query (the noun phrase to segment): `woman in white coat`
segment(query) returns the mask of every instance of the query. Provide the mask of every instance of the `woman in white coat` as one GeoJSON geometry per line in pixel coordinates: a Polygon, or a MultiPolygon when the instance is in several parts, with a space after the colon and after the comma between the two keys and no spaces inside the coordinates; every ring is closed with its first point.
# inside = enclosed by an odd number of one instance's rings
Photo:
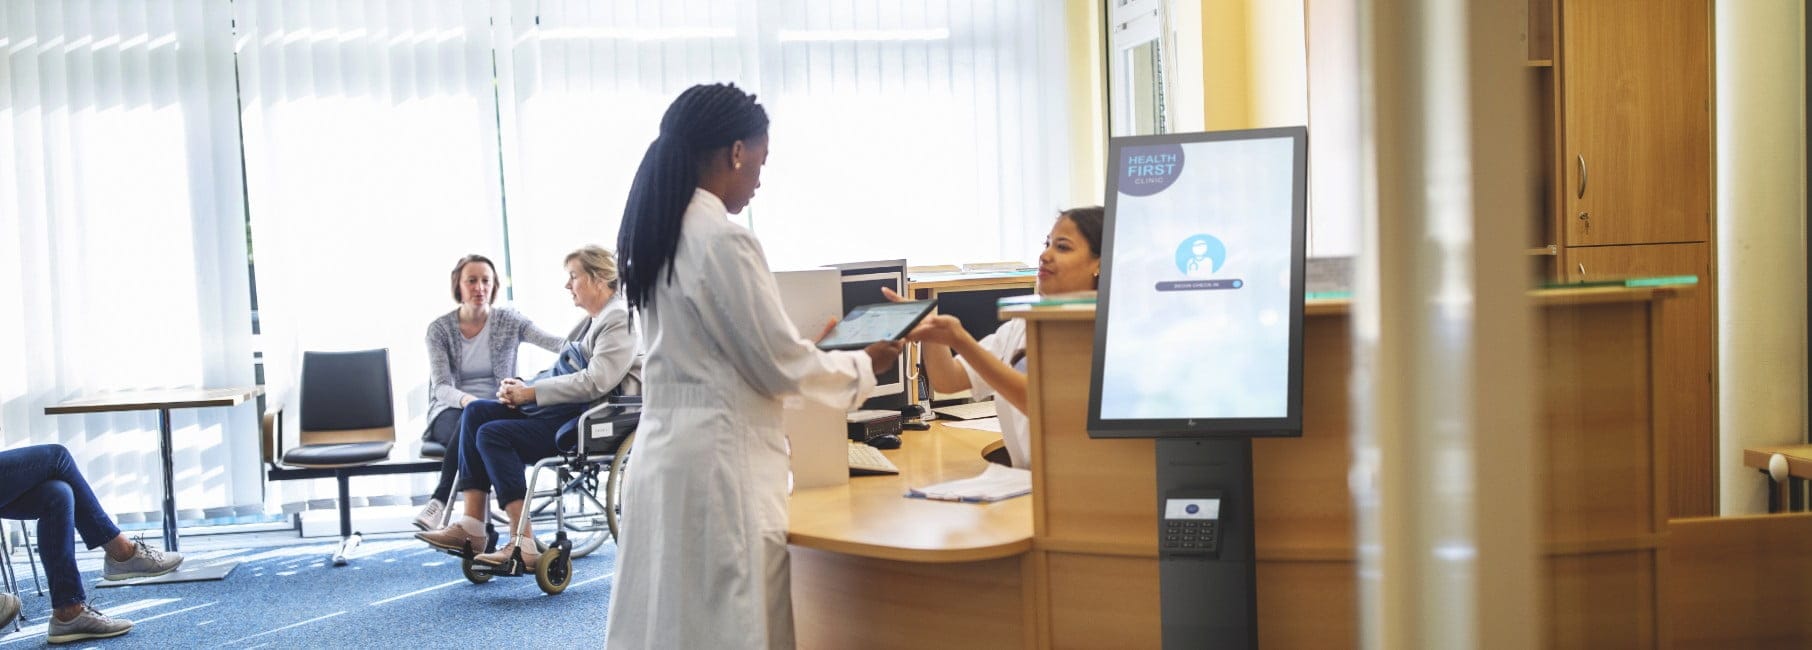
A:
{"type": "Polygon", "coordinates": [[[767,116],[754,97],[729,84],[692,86],[672,103],[639,168],[627,202],[618,241],[622,280],[629,303],[642,311],[648,347],[644,368],[644,402],[623,509],[625,518],[607,624],[606,645],[614,650],[650,648],[789,648],[794,646],[786,533],[788,454],[782,420],[782,399],[795,395],[851,409],[873,392],[875,372],[888,369],[900,353],[899,343],[881,343],[863,351],[824,352],[800,336],[784,313],[763,252],[753,234],[729,220],[753,198],[768,149],[767,116]]]}

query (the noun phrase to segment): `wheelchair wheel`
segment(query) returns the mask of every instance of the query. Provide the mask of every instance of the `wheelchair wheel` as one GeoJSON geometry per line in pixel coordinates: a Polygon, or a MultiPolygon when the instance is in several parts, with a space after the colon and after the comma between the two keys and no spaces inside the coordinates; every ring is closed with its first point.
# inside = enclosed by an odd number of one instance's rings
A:
{"type": "Polygon", "coordinates": [[[462,572],[469,581],[475,584],[485,584],[493,578],[492,574],[479,572],[475,570],[475,563],[473,559],[469,558],[464,558],[461,565],[462,572]]]}
{"type": "Polygon", "coordinates": [[[636,435],[632,433],[626,436],[614,455],[606,485],[605,512],[612,539],[620,540],[623,515],[621,506],[624,496],[624,485],[628,462],[636,435]]]}
{"type": "Polygon", "coordinates": [[[534,570],[539,588],[548,595],[556,595],[562,592],[570,583],[572,575],[572,558],[564,549],[563,545],[552,545],[542,554],[534,570]]]}

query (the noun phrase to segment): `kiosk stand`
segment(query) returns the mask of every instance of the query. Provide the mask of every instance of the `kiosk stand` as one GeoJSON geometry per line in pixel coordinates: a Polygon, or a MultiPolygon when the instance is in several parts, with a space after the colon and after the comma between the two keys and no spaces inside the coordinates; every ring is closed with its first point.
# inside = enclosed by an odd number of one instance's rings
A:
{"type": "Polygon", "coordinates": [[[1110,142],[1111,179],[1101,232],[1101,261],[1091,374],[1088,432],[1091,438],[1155,438],[1155,486],[1162,641],[1165,648],[1256,648],[1258,623],[1252,437],[1301,437],[1306,207],[1306,127],[1114,138],[1110,142]]]}
{"type": "Polygon", "coordinates": [[[1248,438],[1162,439],[1156,441],[1157,483],[1159,523],[1159,563],[1164,647],[1169,648],[1256,648],[1257,617],[1253,514],[1251,444],[1248,438]]]}

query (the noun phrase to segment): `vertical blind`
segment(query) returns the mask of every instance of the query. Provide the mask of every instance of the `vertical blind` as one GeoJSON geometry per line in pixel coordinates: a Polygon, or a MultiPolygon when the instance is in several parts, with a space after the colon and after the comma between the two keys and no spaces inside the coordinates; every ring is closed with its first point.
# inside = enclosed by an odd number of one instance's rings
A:
{"type": "MultiPolygon", "coordinates": [[[[80,395],[124,390],[253,384],[250,312],[228,2],[181,0],[39,1],[0,4],[0,201],[0,420],[0,446],[64,443],[80,463],[105,508],[127,521],[159,510],[161,477],[155,413],[144,412],[49,417],[43,407],[80,395]]],[[[254,408],[179,410],[173,414],[177,502],[184,518],[221,517],[261,507],[254,408]]]]}
{"type": "MultiPolygon", "coordinates": [[[[1033,260],[1068,188],[1062,5],[1034,0],[381,0],[144,0],[7,2],[0,13],[6,75],[1,81],[0,256],[13,270],[0,276],[0,353],[19,362],[0,364],[1,446],[56,440],[74,447],[109,509],[156,512],[154,415],[45,418],[42,406],[76,394],[116,389],[250,384],[254,349],[262,352],[268,399],[293,402],[302,351],[389,348],[401,458],[413,456],[427,406],[425,327],[454,306],[449,278],[453,260],[477,252],[495,258],[518,308],[556,333],[581,317],[564,290],[563,255],[584,243],[613,247],[629,183],[669,101],[693,83],[732,82],[758,95],[772,116],[772,155],[757,200],[738,220],[755,228],[776,268],[902,256],[914,263],[1033,260]],[[255,267],[259,336],[252,336],[248,260],[255,267]]],[[[178,413],[177,497],[184,508],[273,505],[332,495],[329,482],[273,483],[265,496],[252,408],[178,413]]],[[[424,491],[427,477],[358,480],[358,493],[403,495],[424,491]]],[[[525,347],[521,372],[532,373],[548,356],[525,347]]]]}
{"type": "MultiPolygon", "coordinates": [[[[453,262],[471,252],[502,260],[502,223],[494,93],[492,89],[490,4],[480,0],[310,0],[238,0],[234,5],[248,187],[267,393],[293,407],[302,352],[386,348],[389,355],[400,457],[412,457],[425,422],[428,372],[425,332],[430,320],[457,307],[450,281],[453,262]]],[[[427,478],[389,477],[354,482],[360,494],[409,494],[427,478]]],[[[274,485],[287,503],[300,495],[329,496],[334,490],[330,481],[274,485]]]]}
{"type": "Polygon", "coordinates": [[[565,280],[559,259],[576,245],[592,241],[613,247],[629,183],[669,101],[691,84],[726,80],[756,94],[771,115],[770,157],[757,198],[738,219],[756,231],[775,269],[904,257],[914,264],[1034,259],[1068,189],[1062,7],[1058,3],[1006,0],[792,0],[594,3],[581,0],[520,0],[511,5],[501,87],[511,246],[518,301],[533,315],[571,314],[570,303],[556,289],[565,280]]]}

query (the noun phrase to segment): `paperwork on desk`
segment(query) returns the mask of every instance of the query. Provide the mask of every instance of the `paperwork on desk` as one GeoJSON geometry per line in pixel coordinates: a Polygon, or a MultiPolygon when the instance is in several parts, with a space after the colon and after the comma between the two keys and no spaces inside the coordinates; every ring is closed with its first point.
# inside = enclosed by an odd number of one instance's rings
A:
{"type": "Polygon", "coordinates": [[[1006,467],[990,463],[983,473],[975,477],[950,481],[908,490],[906,497],[974,503],[987,503],[1029,494],[1031,490],[1031,475],[1029,470],[1006,467]]]}
{"type": "Polygon", "coordinates": [[[998,417],[987,418],[972,420],[940,420],[947,427],[986,431],[998,433],[1002,432],[1001,426],[998,417]]]}

